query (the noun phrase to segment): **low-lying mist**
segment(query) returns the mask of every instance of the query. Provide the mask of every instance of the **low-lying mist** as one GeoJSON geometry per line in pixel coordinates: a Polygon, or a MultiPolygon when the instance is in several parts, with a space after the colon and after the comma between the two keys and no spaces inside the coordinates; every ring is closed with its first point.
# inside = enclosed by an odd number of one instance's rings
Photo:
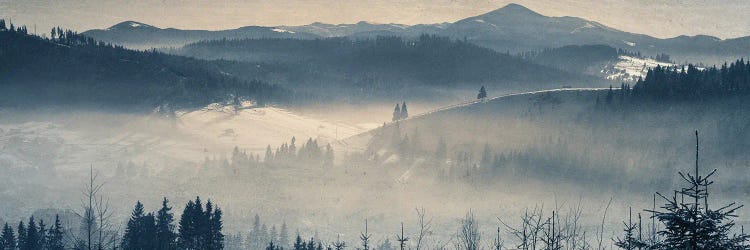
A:
{"type": "Polygon", "coordinates": [[[403,221],[406,232],[414,235],[418,229],[416,209],[423,209],[432,222],[432,235],[425,241],[435,249],[450,242],[468,211],[477,216],[485,241],[490,241],[499,226],[508,242],[514,241],[504,225],[516,226],[524,212],[534,208],[565,215],[579,214],[581,227],[592,234],[588,240],[595,240],[606,209],[604,237],[606,245],[618,233],[629,208],[648,216],[642,209],[653,207],[653,192],[668,192],[681,184],[677,171],[690,171],[695,161],[693,130],[701,131],[701,169],[707,171],[718,168],[717,187],[713,200],[746,202],[748,169],[744,165],[748,138],[742,131],[748,120],[744,114],[724,108],[738,103],[729,101],[700,106],[664,106],[649,108],[603,101],[606,91],[567,91],[511,96],[421,116],[414,116],[443,104],[409,103],[411,118],[381,126],[392,117],[394,103],[353,106],[326,104],[300,109],[212,105],[203,109],[178,111],[174,116],[83,111],[33,112],[6,109],[0,112],[0,171],[0,219],[12,222],[46,209],[81,211],[82,190],[87,183],[91,167],[103,185],[102,194],[113,204],[118,221],[125,222],[135,201],[143,202],[148,212],[158,209],[162,197],[167,197],[177,209],[196,196],[214,201],[225,213],[225,234],[248,233],[256,214],[270,227],[285,225],[304,236],[333,241],[337,236],[354,246],[366,221],[376,243],[393,237],[403,221]]]}

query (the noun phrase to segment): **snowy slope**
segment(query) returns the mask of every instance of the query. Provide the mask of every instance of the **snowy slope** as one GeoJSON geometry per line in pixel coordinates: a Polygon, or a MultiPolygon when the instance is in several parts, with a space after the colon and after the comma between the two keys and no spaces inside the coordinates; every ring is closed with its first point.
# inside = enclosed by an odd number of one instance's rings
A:
{"type": "Polygon", "coordinates": [[[606,65],[600,72],[605,75],[606,79],[619,81],[630,82],[636,81],[640,78],[644,78],[648,71],[648,69],[658,66],[675,66],[675,64],[669,63],[661,62],[648,58],[640,58],[624,55],[620,55],[616,62],[606,65]]]}
{"type": "Polygon", "coordinates": [[[53,167],[60,169],[78,169],[92,164],[100,166],[130,161],[158,166],[172,164],[201,162],[206,157],[216,157],[227,156],[235,146],[252,153],[263,154],[267,144],[275,148],[295,136],[299,142],[311,137],[325,143],[367,131],[365,127],[304,116],[283,108],[271,107],[236,109],[232,106],[213,105],[202,109],[178,112],[176,118],[166,118],[151,116],[120,115],[87,113],[83,114],[61,114],[57,117],[18,122],[0,121],[0,168],[53,167]]]}

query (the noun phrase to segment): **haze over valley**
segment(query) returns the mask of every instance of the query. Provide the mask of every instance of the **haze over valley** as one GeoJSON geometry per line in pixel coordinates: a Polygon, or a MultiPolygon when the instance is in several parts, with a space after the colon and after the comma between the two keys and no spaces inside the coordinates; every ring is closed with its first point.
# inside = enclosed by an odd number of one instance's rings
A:
{"type": "Polygon", "coordinates": [[[722,39],[704,35],[661,38],[614,29],[606,24],[570,16],[546,16],[519,4],[510,4],[484,14],[438,24],[353,23],[264,26],[242,23],[238,29],[207,30],[158,27],[134,20],[85,31],[66,30],[64,22],[48,32],[34,31],[29,24],[0,18],[0,227],[0,249],[339,249],[606,249],[745,249],[750,236],[743,234],[749,213],[738,205],[748,204],[750,127],[750,63],[744,59],[750,49],[749,37],[722,39]],[[699,239],[688,237],[701,232],[713,236],[699,239]],[[48,228],[38,230],[42,219],[48,228]]]}

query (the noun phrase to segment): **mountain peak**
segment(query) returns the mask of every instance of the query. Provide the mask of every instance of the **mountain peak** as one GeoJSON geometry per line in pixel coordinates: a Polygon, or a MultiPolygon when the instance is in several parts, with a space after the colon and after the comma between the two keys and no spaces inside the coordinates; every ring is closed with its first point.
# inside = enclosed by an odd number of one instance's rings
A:
{"type": "Polygon", "coordinates": [[[119,23],[112,26],[107,29],[108,30],[129,29],[133,29],[152,28],[156,28],[156,27],[146,24],[140,22],[132,21],[125,21],[120,23],[119,23]]]}
{"type": "Polygon", "coordinates": [[[490,12],[486,14],[499,15],[523,15],[542,16],[542,15],[538,13],[519,4],[512,3],[491,12],[490,12]]]}

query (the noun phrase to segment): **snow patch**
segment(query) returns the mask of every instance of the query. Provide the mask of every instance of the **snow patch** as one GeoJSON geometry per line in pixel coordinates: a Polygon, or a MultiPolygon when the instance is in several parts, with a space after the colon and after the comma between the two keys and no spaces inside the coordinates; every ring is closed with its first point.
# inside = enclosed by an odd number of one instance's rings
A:
{"type": "Polygon", "coordinates": [[[270,30],[272,30],[272,31],[280,33],[289,33],[293,34],[296,32],[292,31],[291,31],[283,29],[278,28],[274,28],[270,30]]]}
{"type": "Polygon", "coordinates": [[[607,66],[600,72],[605,74],[607,79],[613,80],[633,82],[639,79],[645,77],[649,69],[657,66],[668,67],[675,66],[675,64],[661,62],[648,58],[640,58],[622,55],[618,57],[617,62],[612,65],[607,66]]]}

